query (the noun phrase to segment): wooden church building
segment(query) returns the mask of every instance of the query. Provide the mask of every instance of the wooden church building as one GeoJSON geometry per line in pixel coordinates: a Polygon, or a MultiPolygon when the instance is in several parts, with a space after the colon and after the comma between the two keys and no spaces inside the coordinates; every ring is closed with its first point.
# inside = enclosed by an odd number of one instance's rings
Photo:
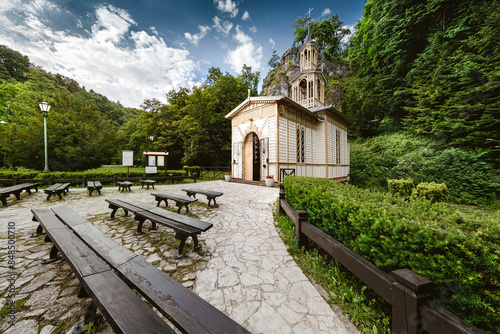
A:
{"type": "Polygon", "coordinates": [[[249,97],[224,117],[231,119],[232,131],[232,177],[237,180],[248,181],[263,181],[268,175],[272,175],[275,181],[281,182],[286,175],[310,176],[347,181],[349,177],[350,157],[350,149],[348,135],[348,126],[351,122],[332,106],[325,106],[325,94],[326,78],[317,63],[319,49],[316,43],[309,38],[300,48],[300,71],[291,81],[291,97],[283,96],[267,96],[249,97]]]}

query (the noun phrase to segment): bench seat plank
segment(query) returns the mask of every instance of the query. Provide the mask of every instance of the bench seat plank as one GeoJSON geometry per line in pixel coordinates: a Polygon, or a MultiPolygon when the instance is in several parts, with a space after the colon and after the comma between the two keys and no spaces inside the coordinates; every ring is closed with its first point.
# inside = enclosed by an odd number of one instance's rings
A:
{"type": "Polygon", "coordinates": [[[149,302],[153,304],[163,314],[179,328],[183,328],[183,332],[195,334],[202,333],[250,333],[233,320],[187,288],[172,278],[167,274],[161,271],[141,257],[137,257],[117,268],[117,272],[131,285],[143,294],[149,302]]]}
{"type": "Polygon", "coordinates": [[[222,196],[224,194],[221,192],[208,190],[197,188],[186,188],[181,190],[186,192],[188,196],[192,196],[196,198],[196,194],[202,194],[206,196],[208,200],[208,206],[210,206],[210,203],[213,199],[214,203],[214,207],[216,204],[216,197],[222,196]]]}
{"type": "Polygon", "coordinates": [[[35,188],[36,192],[38,192],[38,187],[39,183],[22,183],[24,184],[20,184],[7,187],[3,188],[0,189],[0,201],[1,201],[3,205],[7,205],[7,201],[6,201],[11,195],[15,195],[16,199],[20,201],[20,196],[23,190],[24,190],[29,194],[31,194],[31,188],[35,188]]]}
{"type": "Polygon", "coordinates": [[[101,311],[109,321],[111,326],[116,333],[142,333],[146,334],[153,333],[163,333],[172,334],[176,332],[171,328],[138,296],[112,271],[108,271],[102,273],[85,277],[82,284],[96,303],[101,311]]]}
{"type": "Polygon", "coordinates": [[[198,199],[182,195],[167,193],[152,193],[151,195],[155,196],[155,200],[157,201],[157,205],[159,208],[161,201],[165,201],[166,207],[168,207],[168,200],[173,200],[178,208],[178,212],[179,214],[183,206],[186,208],[186,213],[189,213],[189,209],[188,205],[196,201],[198,201],[198,199]]]}
{"type": "MultiPolygon", "coordinates": [[[[113,329],[117,333],[175,333],[175,331],[170,327],[137,295],[127,285],[101,258],[48,209],[31,209],[34,216],[44,228],[51,241],[65,259],[85,290],[103,313],[113,329]]],[[[83,226],[85,224],[79,224],[75,227],[83,226]]]]}
{"type": "Polygon", "coordinates": [[[160,208],[157,207],[150,210],[149,211],[168,219],[188,225],[196,228],[200,230],[200,232],[204,232],[211,228],[214,224],[204,221],[200,220],[183,215],[160,208]]]}
{"type": "MultiPolygon", "coordinates": [[[[51,209],[63,223],[71,222],[74,233],[80,238],[110,266],[114,269],[124,282],[138,291],[154,306],[178,328],[184,333],[196,334],[221,333],[250,333],[236,322],[174,279],[144,259],[124,247],[89,222],[76,215],[67,206],[59,206],[51,209]],[[120,248],[124,254],[131,254],[117,262],[117,252],[120,248]]],[[[119,283],[107,278],[108,273],[104,273],[86,278],[87,284],[93,283],[107,285],[97,288],[113,290],[119,283]],[[109,287],[106,282],[111,282],[109,287]],[[96,282],[91,282],[95,278],[96,282]]],[[[123,292],[125,297],[131,290],[123,292]]],[[[131,306],[121,305],[127,309],[131,306]]]]}

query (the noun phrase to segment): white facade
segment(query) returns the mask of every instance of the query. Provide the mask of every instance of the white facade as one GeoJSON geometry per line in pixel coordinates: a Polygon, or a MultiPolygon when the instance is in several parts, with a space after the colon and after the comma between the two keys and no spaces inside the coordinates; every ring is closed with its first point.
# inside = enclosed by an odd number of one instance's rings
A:
{"type": "Polygon", "coordinates": [[[282,181],[286,175],[310,176],[347,181],[349,176],[350,150],[347,129],[350,121],[331,106],[324,106],[325,78],[321,70],[317,69],[317,57],[319,50],[314,42],[309,41],[301,47],[301,72],[291,80],[291,88],[292,99],[285,96],[271,96],[249,97],[225,116],[232,122],[232,178],[250,181],[263,181],[268,175],[272,175],[276,181],[282,181]]]}

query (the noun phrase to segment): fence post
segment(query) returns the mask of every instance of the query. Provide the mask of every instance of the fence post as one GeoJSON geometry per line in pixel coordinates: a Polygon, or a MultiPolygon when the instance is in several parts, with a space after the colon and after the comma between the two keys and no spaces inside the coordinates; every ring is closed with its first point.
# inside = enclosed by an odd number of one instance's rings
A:
{"type": "Polygon", "coordinates": [[[392,272],[392,276],[396,280],[393,285],[393,294],[392,311],[393,315],[392,324],[392,332],[398,334],[415,334],[421,331],[422,320],[419,311],[419,307],[425,302],[432,298],[433,282],[409,269],[401,269],[392,272]]]}
{"type": "Polygon", "coordinates": [[[286,197],[285,192],[283,186],[284,185],[280,185],[279,198],[279,210],[278,214],[281,215],[285,214],[285,212],[282,207],[281,204],[281,202],[286,200],[286,197]]]}
{"type": "Polygon", "coordinates": [[[50,177],[49,178],[48,183],[49,185],[53,185],[54,183],[54,177],[52,176],[50,177]]]}
{"type": "Polygon", "coordinates": [[[14,177],[13,180],[13,185],[17,185],[18,183],[19,178],[18,177],[14,177]]]}
{"type": "Polygon", "coordinates": [[[85,176],[83,176],[82,182],[82,186],[85,187],[86,187],[87,183],[87,177],[85,176]]]}
{"type": "Polygon", "coordinates": [[[113,175],[113,186],[116,186],[117,184],[117,175],[113,175]]]}
{"type": "Polygon", "coordinates": [[[295,225],[296,236],[295,241],[299,248],[301,248],[305,246],[307,249],[308,241],[307,237],[304,233],[303,235],[301,228],[302,228],[302,222],[307,222],[308,216],[308,215],[307,211],[303,210],[298,210],[296,211],[298,216],[297,222],[295,225]]]}

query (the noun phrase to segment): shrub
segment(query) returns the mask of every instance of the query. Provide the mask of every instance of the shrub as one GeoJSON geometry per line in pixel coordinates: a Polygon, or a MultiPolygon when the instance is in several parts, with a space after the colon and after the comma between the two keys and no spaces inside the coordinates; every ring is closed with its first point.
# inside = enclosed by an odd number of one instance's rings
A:
{"type": "Polygon", "coordinates": [[[408,268],[433,281],[437,291],[434,301],[469,322],[488,331],[494,331],[500,327],[500,282],[500,212],[457,214],[456,207],[442,202],[433,203],[419,198],[409,202],[402,199],[378,192],[374,192],[324,179],[290,176],[285,179],[284,184],[287,200],[296,210],[307,210],[310,222],[389,274],[395,269],[408,268]]]}
{"type": "Polygon", "coordinates": [[[406,131],[402,131],[395,133],[382,135],[367,139],[358,139],[351,142],[351,152],[350,183],[357,186],[385,192],[388,188],[388,179],[406,179],[411,178],[415,184],[427,182],[445,183],[449,189],[448,201],[456,203],[480,205],[494,205],[500,194],[500,175],[495,167],[484,159],[488,152],[480,149],[472,150],[436,146],[432,141],[412,134],[406,131]]]}
{"type": "Polygon", "coordinates": [[[429,200],[434,203],[437,202],[443,202],[447,201],[448,195],[448,189],[445,183],[438,184],[434,182],[428,183],[422,183],[418,184],[416,188],[412,190],[411,197],[413,199],[420,198],[424,199],[429,200]]]}
{"type": "Polygon", "coordinates": [[[387,180],[388,184],[388,190],[391,194],[399,196],[406,199],[409,199],[415,186],[414,185],[413,181],[410,177],[409,179],[391,179],[387,180]]]}

